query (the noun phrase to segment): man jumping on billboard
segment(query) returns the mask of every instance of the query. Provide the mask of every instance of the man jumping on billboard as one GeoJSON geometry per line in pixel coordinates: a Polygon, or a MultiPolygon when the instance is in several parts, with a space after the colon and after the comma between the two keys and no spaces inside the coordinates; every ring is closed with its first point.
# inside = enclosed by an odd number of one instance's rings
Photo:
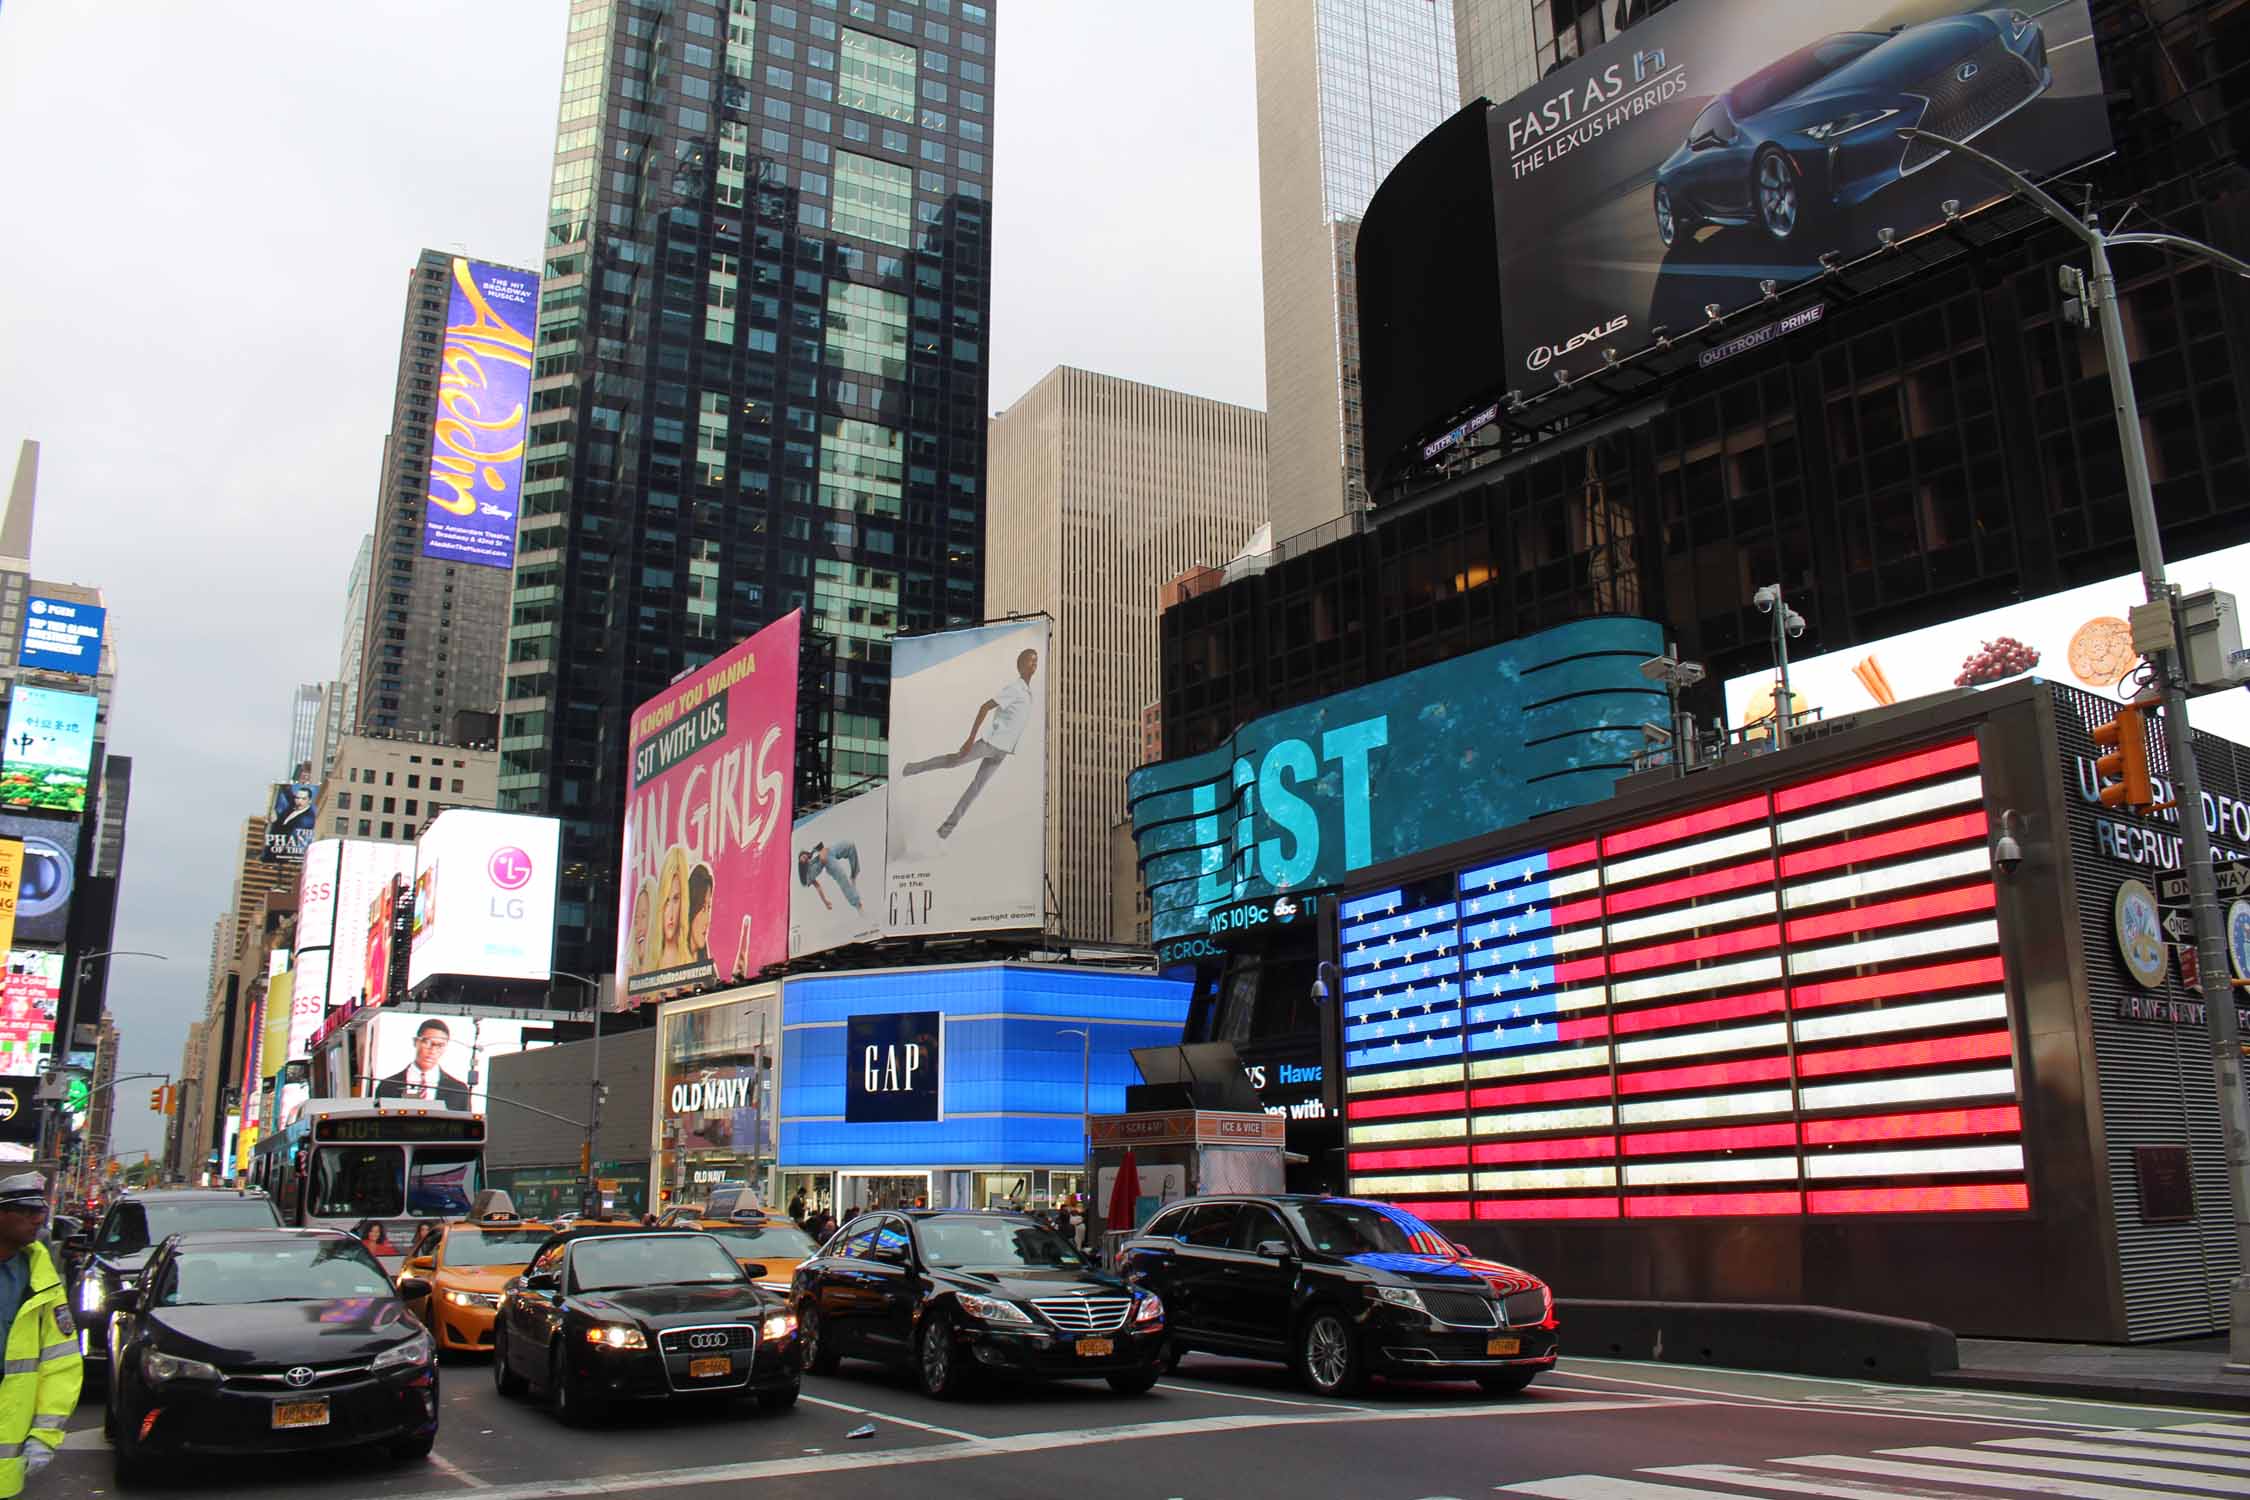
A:
{"type": "Polygon", "coordinates": [[[832,846],[825,842],[816,843],[812,848],[800,852],[797,857],[797,878],[819,897],[825,909],[833,910],[833,904],[818,882],[824,873],[835,881],[843,897],[856,912],[862,909],[862,902],[855,885],[861,864],[855,843],[841,840],[832,846]]]}
{"type": "Polygon", "coordinates": [[[906,764],[903,774],[910,776],[975,763],[975,772],[953,808],[936,830],[939,839],[948,838],[1001,763],[1014,753],[1031,713],[1030,685],[1038,663],[1038,652],[1027,648],[1017,656],[1016,675],[980,706],[966,739],[958,752],[906,764]]]}

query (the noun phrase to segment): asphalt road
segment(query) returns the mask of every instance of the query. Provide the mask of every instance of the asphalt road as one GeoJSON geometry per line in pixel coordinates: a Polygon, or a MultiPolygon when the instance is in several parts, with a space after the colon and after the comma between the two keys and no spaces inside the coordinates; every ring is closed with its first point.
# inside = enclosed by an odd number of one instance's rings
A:
{"type": "MultiPolygon", "coordinates": [[[[408,1465],[357,1453],[259,1465],[182,1468],[158,1492],[229,1499],[478,1495],[479,1500],[658,1493],[721,1496],[754,1481],[759,1496],[828,1500],[956,1497],[965,1500],[1293,1500],[1417,1500],[1499,1494],[1571,1500],[1682,1500],[1688,1496],[1918,1497],[2056,1495],[2095,1500],[2250,1494],[2250,1422],[2212,1413],[1573,1359],[1519,1398],[1492,1399],[1469,1387],[1379,1385],[1352,1403],[1313,1401],[1279,1370],[1194,1355],[1152,1394],[1120,1398],[1101,1385],[999,1388],[955,1404],[927,1401],[904,1379],[848,1362],[837,1377],[811,1380],[796,1410],[772,1416],[747,1407],[630,1410],[591,1432],[564,1428],[539,1404],[499,1399],[482,1363],[446,1366],[442,1433],[433,1459],[408,1465]]],[[[103,1496],[113,1488],[97,1402],[88,1400],[58,1461],[29,1492],[32,1496],[103,1496]]]]}

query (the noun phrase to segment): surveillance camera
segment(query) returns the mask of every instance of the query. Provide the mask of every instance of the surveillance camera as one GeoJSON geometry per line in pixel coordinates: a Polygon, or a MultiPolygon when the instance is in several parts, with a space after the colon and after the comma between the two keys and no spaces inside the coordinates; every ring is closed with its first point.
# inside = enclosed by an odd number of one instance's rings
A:
{"type": "Polygon", "coordinates": [[[1885,226],[1878,229],[1877,236],[1880,246],[1886,250],[1894,248],[1897,236],[1895,228],[1885,226]]]}
{"type": "Polygon", "coordinates": [[[1704,311],[1707,319],[1715,321],[1721,317],[1721,306],[1715,302],[1704,306],[1704,311]]]}
{"type": "Polygon", "coordinates": [[[2023,861],[2024,855],[2021,844],[2012,833],[2003,833],[1995,842],[1992,852],[1993,862],[2003,874],[2013,874],[2023,861]]]}
{"type": "Polygon", "coordinates": [[[1794,610],[1790,609],[1785,612],[1784,629],[1790,638],[1802,637],[1806,628],[1806,622],[1803,616],[1794,610]]]}
{"type": "Polygon", "coordinates": [[[1753,594],[1753,603],[1761,613],[1771,613],[1781,598],[1778,585],[1768,585],[1760,588],[1753,594]]]}

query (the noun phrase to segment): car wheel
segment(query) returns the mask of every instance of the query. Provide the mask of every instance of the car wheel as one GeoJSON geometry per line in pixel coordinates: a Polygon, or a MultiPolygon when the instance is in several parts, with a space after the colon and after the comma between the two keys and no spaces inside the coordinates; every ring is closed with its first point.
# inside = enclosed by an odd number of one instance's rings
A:
{"type": "Polygon", "coordinates": [[[801,1393],[801,1384],[793,1383],[787,1386],[756,1393],[755,1404],[761,1411],[775,1413],[787,1411],[795,1406],[801,1393]]]}
{"type": "Polygon", "coordinates": [[[434,1431],[421,1436],[396,1441],[389,1445],[389,1452],[394,1460],[401,1463],[409,1463],[427,1460],[433,1452],[436,1435],[434,1431]]]}
{"type": "Polygon", "coordinates": [[[1107,1377],[1107,1383],[1114,1392],[1123,1395],[1135,1396],[1144,1394],[1153,1389],[1164,1372],[1161,1362],[1145,1369],[1114,1374],[1107,1377]]]}
{"type": "Polygon", "coordinates": [[[1161,1357],[1161,1372],[1168,1375],[1177,1371],[1187,1351],[1185,1345],[1176,1340],[1168,1342],[1161,1357]]]}
{"type": "Polygon", "coordinates": [[[816,1305],[808,1300],[799,1309],[799,1343],[801,1364],[806,1373],[823,1376],[833,1374],[840,1358],[825,1335],[820,1313],[816,1305]]]}
{"type": "Polygon", "coordinates": [[[1660,186],[1655,189],[1654,204],[1657,230],[1660,241],[1667,248],[1672,247],[1687,227],[1677,212],[1672,194],[1668,187],[1660,186]]]}
{"type": "Polygon", "coordinates": [[[941,1311],[925,1316],[916,1342],[915,1367],[918,1381],[923,1392],[934,1399],[951,1401],[965,1393],[969,1373],[953,1341],[950,1318],[941,1311]]]}
{"type": "Polygon", "coordinates": [[[1364,1372],[1357,1340],[1343,1317],[1331,1309],[1314,1309],[1299,1327],[1295,1350],[1295,1364],[1300,1380],[1315,1393],[1327,1396],[1343,1396],[1357,1391],[1364,1382],[1364,1372]]]}
{"type": "Polygon", "coordinates": [[[1511,1395],[1521,1393],[1530,1386],[1538,1373],[1536,1369],[1525,1368],[1477,1376],[1477,1383],[1485,1393],[1495,1395],[1511,1395]]]}
{"type": "Polygon", "coordinates": [[[110,1422],[113,1429],[112,1464],[113,1482],[118,1489],[142,1488],[152,1477],[152,1465],[143,1450],[138,1431],[138,1424],[127,1409],[119,1409],[110,1422]]]}
{"type": "Polygon", "coordinates": [[[1792,239],[1804,222],[1805,210],[1802,177],[1786,154],[1777,150],[1769,150],[1759,155],[1754,171],[1753,194],[1760,220],[1770,238],[1778,242],[1792,239]]]}
{"type": "Polygon", "coordinates": [[[513,1370],[509,1361],[506,1337],[503,1330],[495,1329],[492,1359],[492,1370],[495,1389],[500,1396],[510,1398],[523,1396],[528,1384],[523,1376],[513,1370]]]}
{"type": "Polygon", "coordinates": [[[558,1347],[551,1356],[547,1394],[557,1417],[565,1426],[586,1427],[597,1421],[601,1414],[599,1400],[586,1393],[558,1347]]]}

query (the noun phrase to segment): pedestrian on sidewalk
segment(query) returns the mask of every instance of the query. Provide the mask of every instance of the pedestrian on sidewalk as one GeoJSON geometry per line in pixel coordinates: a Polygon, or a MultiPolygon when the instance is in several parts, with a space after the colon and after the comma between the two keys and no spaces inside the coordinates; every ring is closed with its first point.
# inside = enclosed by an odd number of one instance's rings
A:
{"type": "Polygon", "coordinates": [[[5,1375],[0,1377],[0,1455],[0,1498],[22,1494],[28,1480],[52,1462],[62,1442],[64,1424],[80,1400],[82,1360],[67,1290],[52,1251],[39,1238],[47,1213],[47,1185],[40,1173],[27,1172],[0,1179],[0,1328],[6,1328],[5,1375]]]}

